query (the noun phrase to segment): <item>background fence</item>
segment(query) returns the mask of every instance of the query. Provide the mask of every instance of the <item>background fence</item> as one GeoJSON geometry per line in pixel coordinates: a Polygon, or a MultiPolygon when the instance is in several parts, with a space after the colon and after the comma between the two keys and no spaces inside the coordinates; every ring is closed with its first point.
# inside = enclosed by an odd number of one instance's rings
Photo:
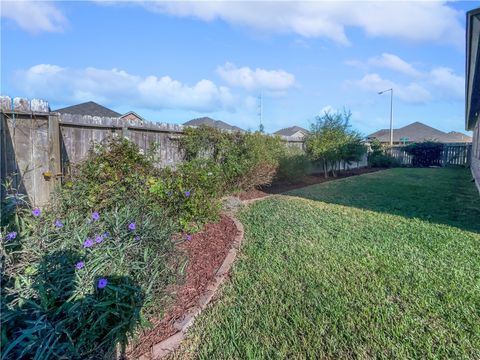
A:
{"type": "MultiPolygon", "coordinates": [[[[64,174],[68,172],[71,165],[85,159],[93,143],[102,141],[112,136],[123,136],[128,138],[146,152],[155,144],[156,150],[155,154],[157,165],[162,167],[169,166],[174,167],[182,161],[183,157],[177,139],[181,137],[184,129],[183,125],[147,122],[139,123],[134,121],[112,117],[102,117],[62,114],[50,112],[48,102],[41,100],[29,100],[21,98],[0,97],[0,180],[3,185],[8,178],[12,182],[12,186],[21,193],[27,195],[33,206],[44,206],[48,201],[52,190],[64,174]]],[[[445,144],[442,159],[442,166],[454,165],[461,166],[469,165],[471,145],[459,144],[445,144]]],[[[404,165],[411,165],[412,158],[400,148],[392,148],[390,153],[404,165]]],[[[282,141],[288,146],[304,149],[304,140],[293,137],[282,137],[282,141]]],[[[366,157],[359,162],[337,164],[336,168],[342,170],[368,166],[366,157]]],[[[1,185],[1,199],[5,197],[5,189],[1,185]]],[[[322,171],[314,167],[313,171],[322,171]]]]}
{"type": "MultiPolygon", "coordinates": [[[[128,138],[146,152],[155,144],[157,165],[161,167],[169,166],[174,167],[181,162],[183,157],[177,140],[182,134],[185,127],[181,125],[147,122],[140,123],[120,118],[87,116],[54,113],[50,111],[48,102],[40,100],[29,100],[21,98],[0,97],[0,180],[3,185],[8,178],[12,181],[12,186],[21,193],[27,195],[33,206],[43,206],[48,202],[51,192],[62,176],[68,172],[71,165],[83,160],[94,142],[100,142],[112,136],[123,136],[128,138]]],[[[304,149],[303,140],[293,137],[282,137],[282,141],[288,146],[304,149]]],[[[342,168],[366,166],[366,158],[363,162],[352,164],[342,164],[342,168]]],[[[1,185],[1,199],[5,197],[5,189],[1,185]]]]}
{"type": "MultiPolygon", "coordinates": [[[[443,144],[443,148],[439,164],[441,166],[461,166],[465,167],[470,165],[471,158],[472,144],[458,143],[449,143],[447,144],[443,144]]],[[[387,150],[387,152],[397,160],[399,164],[407,166],[412,165],[412,155],[407,154],[403,149],[403,147],[394,147],[387,150]]]]}

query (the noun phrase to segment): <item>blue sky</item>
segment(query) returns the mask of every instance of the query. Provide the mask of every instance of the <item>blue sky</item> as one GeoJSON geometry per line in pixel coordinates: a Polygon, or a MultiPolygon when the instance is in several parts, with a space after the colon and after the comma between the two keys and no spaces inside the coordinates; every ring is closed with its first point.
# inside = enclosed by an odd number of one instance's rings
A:
{"type": "Polygon", "coordinates": [[[394,122],[396,128],[417,120],[445,131],[464,131],[465,12],[480,5],[476,2],[280,2],[154,2],[150,1],[72,2],[2,2],[1,41],[1,95],[32,97],[47,99],[53,109],[86,101],[93,100],[120,112],[135,111],[151,121],[182,123],[195,117],[208,116],[248,129],[258,128],[258,96],[263,93],[263,122],[268,132],[292,125],[308,127],[316,116],[326,110],[347,108],[352,111],[352,126],[365,134],[388,127],[390,100],[388,95],[377,95],[378,91],[394,87],[394,122]]]}

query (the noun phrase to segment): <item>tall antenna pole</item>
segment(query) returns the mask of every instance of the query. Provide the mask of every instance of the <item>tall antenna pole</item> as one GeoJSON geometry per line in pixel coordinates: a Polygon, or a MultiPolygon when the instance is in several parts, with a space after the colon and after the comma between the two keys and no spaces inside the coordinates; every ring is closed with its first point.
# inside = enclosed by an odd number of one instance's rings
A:
{"type": "Polygon", "coordinates": [[[259,97],[259,109],[258,113],[259,119],[259,129],[262,133],[263,131],[263,94],[261,90],[259,97]]]}

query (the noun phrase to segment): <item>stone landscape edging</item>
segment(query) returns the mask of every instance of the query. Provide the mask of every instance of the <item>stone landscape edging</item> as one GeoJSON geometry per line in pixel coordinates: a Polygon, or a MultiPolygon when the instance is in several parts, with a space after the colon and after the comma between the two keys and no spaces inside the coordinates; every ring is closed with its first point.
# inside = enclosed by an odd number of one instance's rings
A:
{"type": "Polygon", "coordinates": [[[182,319],[175,321],[174,326],[178,331],[174,334],[152,346],[148,352],[137,358],[140,360],[161,359],[179,347],[184,338],[189,327],[193,325],[195,319],[207,306],[217,292],[220,286],[226,278],[232,266],[244,238],[244,228],[242,223],[232,214],[226,214],[234,223],[237,230],[232,246],[228,252],[222,264],[216,272],[213,280],[199,298],[195,306],[189,309],[182,319]]]}

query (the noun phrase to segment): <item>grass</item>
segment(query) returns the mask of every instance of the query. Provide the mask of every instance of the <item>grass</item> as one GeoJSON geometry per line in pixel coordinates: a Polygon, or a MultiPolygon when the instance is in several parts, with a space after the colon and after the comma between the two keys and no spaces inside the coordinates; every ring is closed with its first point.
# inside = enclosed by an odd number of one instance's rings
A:
{"type": "Polygon", "coordinates": [[[230,282],[224,287],[220,298],[199,317],[186,342],[175,356],[179,358],[222,359],[309,359],[368,358],[393,359],[480,358],[480,235],[474,231],[479,225],[479,197],[465,170],[437,169],[395,169],[312,186],[290,192],[290,196],[277,196],[254,204],[239,215],[246,228],[246,241],[234,267],[230,282]]]}

